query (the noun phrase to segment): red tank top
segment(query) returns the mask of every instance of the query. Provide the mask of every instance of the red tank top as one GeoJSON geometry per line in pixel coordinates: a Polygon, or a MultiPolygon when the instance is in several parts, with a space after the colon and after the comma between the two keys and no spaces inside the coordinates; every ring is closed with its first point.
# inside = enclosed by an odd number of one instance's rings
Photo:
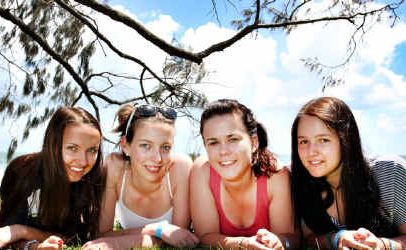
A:
{"type": "Polygon", "coordinates": [[[252,225],[248,227],[244,228],[240,228],[233,225],[227,218],[225,214],[221,205],[220,190],[220,186],[221,178],[219,174],[210,166],[210,178],[209,182],[211,191],[214,197],[219,217],[220,233],[229,236],[252,236],[256,234],[259,229],[264,228],[270,231],[269,214],[268,216],[269,201],[267,191],[267,176],[262,176],[258,177],[257,182],[256,207],[256,212],[254,221],[252,225]]]}

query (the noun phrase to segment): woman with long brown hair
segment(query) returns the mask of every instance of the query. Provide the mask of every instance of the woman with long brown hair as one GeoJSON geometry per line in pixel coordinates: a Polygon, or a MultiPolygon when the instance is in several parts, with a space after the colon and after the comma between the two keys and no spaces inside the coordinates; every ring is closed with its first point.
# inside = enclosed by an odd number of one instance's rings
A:
{"type": "Polygon", "coordinates": [[[21,156],[11,161],[6,169],[0,188],[1,205],[0,214],[0,247],[12,244],[14,248],[34,249],[49,248],[60,249],[63,242],[70,244],[80,244],[95,237],[97,233],[101,199],[104,188],[104,177],[102,169],[101,131],[98,121],[88,112],[81,108],[69,107],[61,107],[54,113],[46,129],[42,148],[40,152],[21,156]]]}
{"type": "Polygon", "coordinates": [[[367,159],[363,154],[359,132],[355,119],[350,109],[342,100],[332,97],[322,97],[311,100],[302,107],[293,123],[292,130],[292,181],[297,221],[297,225],[303,225],[305,237],[309,245],[324,249],[381,249],[396,250],[405,248],[406,232],[406,162],[399,157],[379,157],[375,159],[367,159]]]}

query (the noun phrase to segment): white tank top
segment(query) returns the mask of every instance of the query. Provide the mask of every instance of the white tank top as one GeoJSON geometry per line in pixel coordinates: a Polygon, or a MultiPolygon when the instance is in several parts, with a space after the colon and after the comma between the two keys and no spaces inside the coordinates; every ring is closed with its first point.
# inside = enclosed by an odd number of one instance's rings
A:
{"type": "MultiPolygon", "coordinates": [[[[172,223],[173,206],[166,212],[162,215],[156,218],[147,218],[139,215],[134,212],[125,206],[123,199],[124,192],[127,172],[126,168],[123,177],[122,182],[119,199],[116,205],[116,213],[118,216],[119,222],[124,229],[131,228],[139,228],[144,226],[148,224],[159,222],[165,220],[169,222],[167,223],[172,223]]],[[[170,181],[169,173],[167,173],[166,176],[170,198],[173,198],[170,181]]]]}

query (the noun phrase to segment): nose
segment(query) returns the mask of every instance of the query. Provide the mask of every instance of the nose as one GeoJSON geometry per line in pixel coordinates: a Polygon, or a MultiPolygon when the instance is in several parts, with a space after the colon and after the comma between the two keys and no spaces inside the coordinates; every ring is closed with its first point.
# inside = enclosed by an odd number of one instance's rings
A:
{"type": "Polygon", "coordinates": [[[312,142],[311,141],[308,145],[308,154],[312,156],[315,155],[317,155],[319,153],[319,149],[317,144],[312,142]]]}
{"type": "Polygon", "coordinates": [[[156,150],[152,150],[151,154],[151,158],[153,162],[158,163],[162,162],[162,155],[160,151],[160,149],[154,149],[156,150]]]}
{"type": "Polygon", "coordinates": [[[89,160],[88,157],[87,152],[83,152],[79,155],[78,160],[81,166],[87,166],[89,164],[89,160]]]}
{"type": "Polygon", "coordinates": [[[222,143],[219,145],[220,155],[226,155],[230,152],[228,144],[224,143],[222,143]]]}

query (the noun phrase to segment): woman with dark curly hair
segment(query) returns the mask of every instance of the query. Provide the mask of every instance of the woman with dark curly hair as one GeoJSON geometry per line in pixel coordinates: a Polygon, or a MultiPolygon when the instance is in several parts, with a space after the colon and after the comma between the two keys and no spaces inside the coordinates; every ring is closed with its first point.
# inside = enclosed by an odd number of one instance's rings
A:
{"type": "Polygon", "coordinates": [[[43,145],[41,152],[24,155],[16,158],[8,165],[1,183],[0,192],[1,201],[0,220],[0,248],[12,244],[12,248],[25,249],[61,249],[63,242],[70,244],[82,243],[95,237],[97,233],[102,194],[104,189],[104,175],[102,171],[101,129],[97,120],[89,113],[82,108],[68,107],[61,107],[54,113],[46,129],[43,145]]]}
{"type": "Polygon", "coordinates": [[[307,244],[324,249],[404,249],[406,236],[406,162],[398,157],[386,158],[379,158],[367,160],[363,154],[359,132],[355,119],[349,107],[341,100],[331,97],[321,97],[310,101],[302,107],[293,123],[292,130],[292,186],[297,224],[303,226],[307,244]]]}
{"type": "Polygon", "coordinates": [[[291,200],[289,173],[288,169],[278,169],[276,158],[267,148],[268,142],[266,130],[260,123],[256,121],[251,110],[236,100],[222,99],[209,104],[205,109],[201,117],[200,130],[208,157],[207,163],[202,160],[196,162],[191,175],[191,208],[193,225],[196,232],[203,244],[225,248],[267,249],[294,248],[295,243],[290,235],[294,233],[293,212],[291,200]]]}

